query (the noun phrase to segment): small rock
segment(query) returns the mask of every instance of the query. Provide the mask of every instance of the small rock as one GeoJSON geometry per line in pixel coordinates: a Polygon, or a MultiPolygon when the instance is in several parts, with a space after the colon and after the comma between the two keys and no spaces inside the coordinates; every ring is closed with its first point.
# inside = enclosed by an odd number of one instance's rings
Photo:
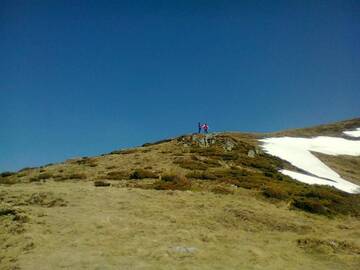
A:
{"type": "Polygon", "coordinates": [[[197,251],[197,248],[193,247],[176,246],[174,247],[172,247],[171,250],[177,253],[188,254],[193,253],[197,251]]]}
{"type": "Polygon", "coordinates": [[[230,151],[235,147],[235,143],[230,140],[226,140],[223,147],[225,149],[223,150],[230,151]]]}
{"type": "Polygon", "coordinates": [[[256,146],[255,149],[255,153],[258,155],[262,154],[263,152],[260,148],[256,146]]]}
{"type": "Polygon", "coordinates": [[[253,150],[249,150],[248,153],[248,157],[254,158],[255,156],[255,151],[253,150]]]}

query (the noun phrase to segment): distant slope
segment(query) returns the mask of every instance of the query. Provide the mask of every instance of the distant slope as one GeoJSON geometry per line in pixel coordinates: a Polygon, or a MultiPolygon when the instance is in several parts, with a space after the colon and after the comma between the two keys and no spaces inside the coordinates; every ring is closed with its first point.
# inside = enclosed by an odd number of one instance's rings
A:
{"type": "Polygon", "coordinates": [[[293,129],[282,131],[271,133],[265,133],[260,136],[267,137],[281,137],[285,136],[298,137],[303,137],[326,136],[330,136],[343,137],[350,138],[347,136],[342,131],[353,130],[360,127],[360,118],[355,118],[348,120],[342,121],[310,127],[293,129]]]}

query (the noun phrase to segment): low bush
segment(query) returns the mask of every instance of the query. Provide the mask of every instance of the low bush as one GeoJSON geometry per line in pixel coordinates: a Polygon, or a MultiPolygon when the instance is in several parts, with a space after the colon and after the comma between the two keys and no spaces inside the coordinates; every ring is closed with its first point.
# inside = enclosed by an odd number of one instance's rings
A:
{"type": "Polygon", "coordinates": [[[329,202],[325,200],[322,200],[310,198],[298,198],[293,201],[292,206],[306,211],[312,213],[326,215],[331,215],[332,213],[328,207],[329,206],[329,202]]]}
{"type": "Polygon", "coordinates": [[[113,171],[108,173],[107,172],[107,177],[105,178],[109,179],[114,180],[119,180],[128,179],[129,177],[129,173],[126,171],[113,171]]]}
{"type": "Polygon", "coordinates": [[[106,187],[111,185],[111,184],[105,181],[101,180],[97,180],[95,181],[94,182],[94,186],[97,187],[106,187]]]}
{"type": "Polygon", "coordinates": [[[209,180],[213,180],[217,179],[217,176],[207,170],[203,171],[193,171],[187,174],[186,177],[196,179],[209,180]]]}
{"type": "Polygon", "coordinates": [[[97,162],[96,159],[87,157],[84,157],[79,160],[75,160],[73,163],[80,165],[83,165],[91,167],[95,167],[97,166],[97,162]]]}
{"type": "Polygon", "coordinates": [[[153,188],[157,190],[189,190],[191,187],[191,182],[184,176],[176,174],[166,174],[168,175],[163,175],[161,180],[158,181],[153,184],[152,187],[153,188]]]}
{"type": "Polygon", "coordinates": [[[172,141],[172,139],[164,139],[166,140],[162,140],[151,143],[146,143],[142,145],[142,147],[153,146],[151,145],[156,145],[172,141]]]}
{"type": "Polygon", "coordinates": [[[43,173],[39,174],[37,178],[40,180],[45,180],[51,178],[53,175],[50,173],[43,173]]]}
{"type": "Polygon", "coordinates": [[[217,194],[221,194],[225,195],[229,194],[233,194],[234,192],[233,190],[227,187],[221,186],[218,185],[218,186],[213,187],[210,191],[217,194]]]}
{"type": "Polygon", "coordinates": [[[130,179],[137,179],[154,178],[158,178],[158,174],[157,176],[154,172],[147,170],[142,169],[138,169],[134,171],[130,174],[130,179]]]}
{"type": "Polygon", "coordinates": [[[85,179],[87,178],[86,174],[82,173],[73,173],[69,175],[65,178],[70,179],[85,179]]]}
{"type": "Polygon", "coordinates": [[[287,191],[283,189],[285,188],[281,186],[276,186],[272,185],[274,186],[268,186],[263,189],[262,192],[263,195],[268,198],[275,198],[273,199],[283,200],[289,198],[289,195],[287,191]]]}
{"type": "Polygon", "coordinates": [[[61,174],[57,175],[54,175],[53,177],[54,181],[62,181],[68,179],[67,177],[61,174]]]}
{"type": "Polygon", "coordinates": [[[45,172],[39,174],[39,175],[31,177],[29,180],[31,182],[39,182],[43,180],[46,180],[53,177],[53,174],[49,173],[43,173],[45,172]]]}
{"type": "Polygon", "coordinates": [[[0,177],[0,184],[2,184],[11,185],[16,183],[16,180],[12,178],[8,177],[0,177]]]}
{"type": "Polygon", "coordinates": [[[138,150],[136,149],[125,149],[121,150],[118,150],[110,152],[109,154],[116,155],[121,155],[132,154],[138,152],[138,150]]]}
{"type": "Polygon", "coordinates": [[[3,178],[11,176],[15,174],[14,172],[7,171],[2,173],[1,172],[0,177],[4,177],[3,178]]]}

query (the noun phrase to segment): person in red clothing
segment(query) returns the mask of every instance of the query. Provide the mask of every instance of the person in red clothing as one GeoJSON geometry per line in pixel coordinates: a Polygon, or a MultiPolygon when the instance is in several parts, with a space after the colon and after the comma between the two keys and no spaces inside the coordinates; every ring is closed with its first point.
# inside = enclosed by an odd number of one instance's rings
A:
{"type": "Polygon", "coordinates": [[[207,123],[206,122],[203,126],[204,132],[207,133],[208,133],[208,128],[209,128],[207,123]]]}

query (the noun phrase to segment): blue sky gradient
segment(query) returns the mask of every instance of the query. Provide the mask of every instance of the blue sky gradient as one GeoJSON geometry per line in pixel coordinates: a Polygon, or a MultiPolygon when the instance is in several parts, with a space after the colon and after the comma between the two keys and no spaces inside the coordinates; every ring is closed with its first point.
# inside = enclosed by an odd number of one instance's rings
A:
{"type": "Polygon", "coordinates": [[[358,117],[360,113],[360,1],[99,1],[0,1],[0,171],[12,170],[54,162],[77,156],[89,156],[195,131],[198,121],[208,122],[211,131],[271,131],[306,126],[358,117]]]}

